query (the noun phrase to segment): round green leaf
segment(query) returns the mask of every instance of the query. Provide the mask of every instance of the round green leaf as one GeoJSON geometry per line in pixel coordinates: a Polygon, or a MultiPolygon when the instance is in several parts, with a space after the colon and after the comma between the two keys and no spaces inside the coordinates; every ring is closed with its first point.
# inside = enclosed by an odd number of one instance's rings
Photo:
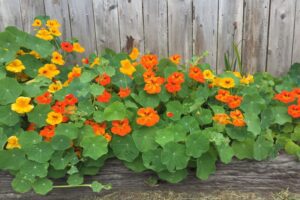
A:
{"type": "Polygon", "coordinates": [[[118,159],[123,160],[128,162],[132,162],[134,159],[138,157],[139,153],[139,151],[135,145],[131,135],[128,135],[123,137],[115,135],[114,135],[112,140],[111,143],[111,147],[113,151],[113,152],[118,159]]]}
{"type": "Polygon", "coordinates": [[[103,115],[105,120],[108,121],[119,120],[123,120],[126,116],[126,108],[123,103],[116,101],[105,108],[104,111],[103,115]]]}
{"type": "Polygon", "coordinates": [[[181,117],[181,116],[183,112],[183,108],[182,104],[178,101],[170,101],[170,102],[166,104],[167,110],[167,112],[169,112],[173,113],[173,117],[169,118],[172,120],[176,121],[182,118],[181,117]]]}
{"type": "Polygon", "coordinates": [[[20,96],[22,92],[22,88],[20,84],[18,83],[16,79],[10,78],[5,78],[0,80],[0,105],[5,105],[10,103],[14,103],[17,98],[18,97],[20,96]]]}
{"type": "Polygon", "coordinates": [[[77,173],[75,174],[73,174],[68,177],[67,182],[69,185],[78,185],[82,184],[84,180],[83,176],[77,173]]]}
{"type": "Polygon", "coordinates": [[[196,175],[199,179],[206,180],[208,179],[209,175],[215,172],[216,168],[215,164],[216,160],[216,159],[211,153],[207,152],[197,159],[197,168],[196,175]]]}
{"type": "Polygon", "coordinates": [[[181,181],[186,178],[187,174],[188,174],[186,169],[181,169],[183,170],[178,170],[174,172],[164,171],[158,173],[159,178],[160,178],[167,181],[168,182],[173,183],[177,183],[181,181]]]}
{"type": "Polygon", "coordinates": [[[107,147],[108,143],[104,137],[102,136],[94,136],[90,137],[84,137],[81,142],[79,146],[83,147],[83,156],[92,158],[92,159],[96,160],[107,153],[108,152],[108,148],[107,147]]]}
{"type": "Polygon", "coordinates": [[[24,132],[20,134],[19,138],[19,142],[22,148],[23,149],[30,148],[39,143],[42,141],[42,137],[36,132],[34,131],[27,131],[29,132],[24,132]]]}
{"type": "Polygon", "coordinates": [[[17,124],[20,120],[20,119],[19,115],[15,112],[11,110],[11,106],[9,105],[5,105],[7,106],[0,106],[0,124],[6,125],[9,126],[13,126],[17,124]]]}
{"type": "Polygon", "coordinates": [[[64,135],[56,135],[52,138],[51,142],[52,148],[55,150],[63,150],[67,149],[71,147],[72,142],[70,138],[64,135]]]}
{"type": "Polygon", "coordinates": [[[254,140],[249,139],[242,142],[235,141],[232,143],[232,147],[235,155],[238,159],[252,159],[253,157],[253,150],[254,140]]]}
{"type": "Polygon", "coordinates": [[[161,155],[162,149],[158,148],[158,149],[148,151],[143,153],[142,156],[145,167],[149,169],[153,170],[157,172],[159,172],[166,169],[166,168],[162,163],[161,159],[161,155]]]}
{"type": "Polygon", "coordinates": [[[132,137],[134,141],[136,146],[139,150],[139,151],[144,152],[150,150],[157,149],[155,148],[159,145],[155,142],[155,134],[157,129],[155,127],[152,127],[148,128],[142,128],[137,130],[132,133],[132,137]]]}
{"type": "Polygon", "coordinates": [[[42,179],[37,179],[32,186],[34,190],[37,194],[44,195],[45,195],[53,189],[53,182],[50,180],[46,178],[40,178],[42,179]]]}
{"type": "Polygon", "coordinates": [[[31,187],[31,182],[25,179],[20,178],[16,177],[15,177],[11,183],[13,189],[17,192],[21,193],[25,193],[29,191],[30,191],[31,187]]]}
{"type": "Polygon", "coordinates": [[[51,109],[49,105],[45,105],[41,104],[42,105],[37,105],[33,110],[33,111],[27,114],[29,122],[31,122],[35,124],[39,127],[45,126],[46,125],[46,121],[48,113],[52,110],[51,109]]]}
{"type": "Polygon", "coordinates": [[[33,161],[27,160],[25,164],[22,166],[21,171],[24,174],[29,174],[33,176],[44,177],[46,177],[48,172],[48,168],[49,164],[47,163],[40,163],[33,161]]]}
{"type": "Polygon", "coordinates": [[[61,123],[63,124],[60,124],[56,127],[55,132],[56,135],[62,135],[66,136],[71,139],[76,139],[78,136],[78,128],[73,124],[61,123]]]}
{"type": "Polygon", "coordinates": [[[186,151],[187,155],[197,158],[201,156],[201,155],[209,150],[210,143],[208,139],[205,135],[200,132],[194,132],[188,136],[186,143],[186,151]]]}
{"type": "Polygon", "coordinates": [[[142,172],[146,170],[147,168],[144,166],[143,161],[141,156],[137,157],[134,161],[130,162],[128,162],[124,161],[125,166],[135,172],[142,172]]]}
{"type": "Polygon", "coordinates": [[[54,151],[50,143],[46,142],[42,142],[35,145],[33,145],[33,147],[26,150],[26,154],[27,154],[29,159],[40,163],[44,163],[48,161],[51,157],[54,152],[54,151]]]}
{"type": "Polygon", "coordinates": [[[267,158],[271,152],[273,148],[273,142],[265,139],[263,136],[259,136],[257,140],[255,142],[253,147],[254,149],[253,156],[254,154],[254,159],[259,160],[259,161],[263,160],[267,158]]]}

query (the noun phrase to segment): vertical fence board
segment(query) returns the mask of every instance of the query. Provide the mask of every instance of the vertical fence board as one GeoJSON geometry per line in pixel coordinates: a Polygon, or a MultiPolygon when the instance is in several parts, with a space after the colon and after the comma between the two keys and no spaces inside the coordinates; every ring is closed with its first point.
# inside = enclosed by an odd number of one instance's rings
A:
{"type": "Polygon", "coordinates": [[[6,26],[16,26],[21,29],[23,29],[22,22],[20,6],[20,4],[19,0],[8,0],[10,1],[4,0],[0,0],[0,31],[2,31],[4,30],[6,26]]]}
{"type": "Polygon", "coordinates": [[[35,1],[37,0],[20,0],[21,12],[22,16],[22,20],[24,31],[33,33],[34,31],[31,25],[33,21],[36,16],[45,15],[44,2],[43,0],[35,1]]]}
{"type": "Polygon", "coordinates": [[[208,57],[205,58],[204,61],[212,65],[213,68],[216,69],[217,55],[217,50],[218,18],[218,0],[212,0],[208,1],[204,0],[198,0],[193,3],[194,8],[193,31],[193,54],[198,55],[202,53],[207,50],[209,53],[208,57]]]}
{"type": "Polygon", "coordinates": [[[299,64],[300,62],[300,2],[298,1],[296,1],[296,11],[295,16],[296,14],[295,21],[295,26],[294,35],[293,48],[292,63],[298,62],[299,64]]]}
{"type": "Polygon", "coordinates": [[[289,67],[291,63],[292,53],[293,38],[294,28],[295,12],[296,0],[272,0],[271,3],[270,19],[269,34],[268,59],[267,57],[267,71],[274,75],[279,75],[287,72],[289,67]]]}
{"type": "Polygon", "coordinates": [[[233,42],[239,44],[239,51],[241,48],[242,39],[243,19],[243,0],[219,0],[219,13],[218,36],[218,52],[217,71],[221,73],[224,69],[224,53],[229,52],[232,57],[233,55],[233,50],[232,46],[233,42]]]}
{"type": "Polygon", "coordinates": [[[131,51],[132,47],[137,47],[142,52],[144,52],[144,40],[143,35],[144,37],[143,24],[142,2],[143,1],[137,0],[119,0],[118,3],[119,22],[120,28],[120,32],[121,50],[127,52],[131,51]]]}
{"type": "Polygon", "coordinates": [[[149,52],[157,54],[161,56],[168,56],[168,39],[167,6],[167,0],[144,0],[143,3],[144,28],[145,46],[145,52],[149,52]]]}
{"type": "Polygon", "coordinates": [[[182,56],[182,61],[185,62],[192,57],[192,0],[168,0],[168,22],[169,38],[168,43],[169,41],[169,53],[170,55],[178,53],[182,56]]]}
{"type": "Polygon", "coordinates": [[[57,19],[61,24],[60,30],[61,30],[63,39],[72,37],[71,30],[69,14],[68,1],[66,0],[44,0],[45,5],[45,9],[46,15],[53,19],[57,19]]]}
{"type": "Polygon", "coordinates": [[[93,11],[93,4],[92,0],[70,0],[68,1],[69,5],[70,19],[72,35],[73,36],[79,39],[79,42],[83,44],[87,52],[92,53],[98,50],[96,49],[95,32],[94,16],[93,11]]]}
{"type": "Polygon", "coordinates": [[[118,12],[118,5],[117,0],[108,0],[104,1],[100,0],[95,0],[93,1],[94,5],[95,29],[96,33],[97,48],[99,52],[106,48],[108,48],[112,49],[116,51],[120,51],[120,40],[119,33],[118,12]]]}
{"type": "Polygon", "coordinates": [[[242,61],[244,68],[246,72],[252,73],[256,71],[265,71],[266,65],[267,54],[268,32],[269,12],[270,0],[245,0],[244,17],[243,45],[242,56],[242,61]]]}

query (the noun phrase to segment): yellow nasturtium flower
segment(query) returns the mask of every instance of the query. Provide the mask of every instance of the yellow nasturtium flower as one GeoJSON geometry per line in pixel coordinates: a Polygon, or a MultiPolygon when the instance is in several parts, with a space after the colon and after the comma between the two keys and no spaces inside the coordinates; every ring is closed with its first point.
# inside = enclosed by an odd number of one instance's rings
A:
{"type": "Polygon", "coordinates": [[[40,19],[35,19],[33,23],[32,24],[33,27],[39,27],[43,24],[42,23],[40,19]]]}
{"type": "Polygon", "coordinates": [[[77,42],[75,43],[73,43],[73,51],[80,53],[82,53],[86,50],[77,42]]]}
{"type": "Polygon", "coordinates": [[[235,83],[234,79],[229,77],[224,77],[226,78],[221,78],[219,81],[219,85],[220,87],[228,89],[231,88],[235,87],[235,83]]]}
{"type": "Polygon", "coordinates": [[[20,114],[29,113],[27,112],[33,111],[31,110],[35,107],[34,106],[30,104],[31,98],[27,97],[26,97],[21,96],[16,99],[16,102],[11,105],[11,110],[16,112],[20,114]]]}
{"type": "Polygon", "coordinates": [[[57,113],[57,112],[52,111],[48,113],[47,117],[46,122],[51,125],[55,125],[60,124],[63,120],[63,115],[61,113],[57,113]]]}
{"type": "Polygon", "coordinates": [[[95,65],[99,65],[100,63],[100,58],[98,57],[96,57],[90,67],[92,67],[92,69],[95,65]]]}
{"type": "Polygon", "coordinates": [[[52,54],[52,57],[51,62],[55,64],[62,65],[66,64],[65,63],[65,62],[62,55],[58,52],[56,51],[55,50],[52,54]]]}
{"type": "Polygon", "coordinates": [[[47,27],[52,28],[59,28],[61,26],[59,22],[55,19],[51,19],[53,20],[47,20],[46,25],[47,27]]]}
{"type": "Polygon", "coordinates": [[[242,78],[241,73],[237,71],[234,71],[233,74],[238,78],[242,78]]]}
{"type": "Polygon", "coordinates": [[[54,28],[49,28],[50,33],[53,35],[57,37],[61,36],[62,34],[58,28],[56,27],[52,27],[54,28]]]}
{"type": "Polygon", "coordinates": [[[13,149],[17,148],[20,149],[21,147],[21,145],[19,143],[19,139],[15,136],[10,136],[7,140],[6,149],[13,149]]]}
{"type": "Polygon", "coordinates": [[[242,84],[246,84],[247,85],[254,82],[254,79],[253,75],[249,74],[247,76],[243,76],[240,80],[241,85],[242,84]]]}
{"type": "Polygon", "coordinates": [[[215,77],[212,71],[207,69],[203,71],[203,73],[204,79],[209,80],[213,80],[215,77]]]}
{"type": "Polygon", "coordinates": [[[40,76],[44,76],[50,79],[51,79],[60,73],[60,72],[57,68],[55,64],[45,64],[43,67],[39,68],[38,72],[40,76]]]}
{"type": "Polygon", "coordinates": [[[41,58],[40,54],[35,51],[31,51],[29,54],[33,56],[38,59],[41,58]]]}
{"type": "Polygon", "coordinates": [[[52,40],[53,38],[53,37],[49,31],[45,29],[41,29],[37,32],[36,37],[37,37],[44,40],[52,40]]]}
{"type": "Polygon", "coordinates": [[[25,67],[21,61],[22,60],[16,59],[15,60],[11,62],[6,66],[6,70],[11,72],[16,73],[22,72],[25,68],[25,67]]]}
{"type": "Polygon", "coordinates": [[[136,60],[138,57],[140,52],[139,51],[137,48],[133,48],[130,54],[129,55],[130,59],[132,60],[136,60]]]}
{"type": "Polygon", "coordinates": [[[119,63],[121,63],[120,72],[126,75],[131,76],[132,76],[132,75],[136,70],[135,68],[130,61],[131,60],[126,59],[124,60],[123,60],[119,63]]]}
{"type": "Polygon", "coordinates": [[[49,85],[48,92],[53,93],[54,93],[62,89],[63,87],[62,83],[59,81],[57,81],[49,85]]]}

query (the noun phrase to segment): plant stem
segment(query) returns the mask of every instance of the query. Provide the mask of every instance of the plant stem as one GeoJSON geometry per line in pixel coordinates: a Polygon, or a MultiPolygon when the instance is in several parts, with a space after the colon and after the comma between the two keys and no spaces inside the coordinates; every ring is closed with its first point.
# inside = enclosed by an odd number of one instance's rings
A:
{"type": "Polygon", "coordinates": [[[82,187],[91,187],[91,184],[83,184],[79,185],[56,185],[52,187],[54,188],[67,188],[82,187]]]}

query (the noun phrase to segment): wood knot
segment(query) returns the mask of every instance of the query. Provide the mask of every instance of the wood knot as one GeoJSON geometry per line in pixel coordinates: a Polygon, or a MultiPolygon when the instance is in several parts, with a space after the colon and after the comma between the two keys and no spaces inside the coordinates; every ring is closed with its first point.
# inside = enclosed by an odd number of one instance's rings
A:
{"type": "Polygon", "coordinates": [[[283,14],[280,15],[280,18],[283,19],[287,16],[283,13],[283,14]]]}
{"type": "Polygon", "coordinates": [[[126,36],[126,45],[125,50],[126,52],[130,52],[132,49],[134,45],[134,38],[131,36],[126,36]]]}
{"type": "Polygon", "coordinates": [[[237,24],[236,20],[233,24],[234,30],[238,29],[237,28],[237,24]]]}
{"type": "Polygon", "coordinates": [[[110,11],[116,8],[118,6],[114,5],[112,5],[109,7],[109,11],[110,11]]]}

